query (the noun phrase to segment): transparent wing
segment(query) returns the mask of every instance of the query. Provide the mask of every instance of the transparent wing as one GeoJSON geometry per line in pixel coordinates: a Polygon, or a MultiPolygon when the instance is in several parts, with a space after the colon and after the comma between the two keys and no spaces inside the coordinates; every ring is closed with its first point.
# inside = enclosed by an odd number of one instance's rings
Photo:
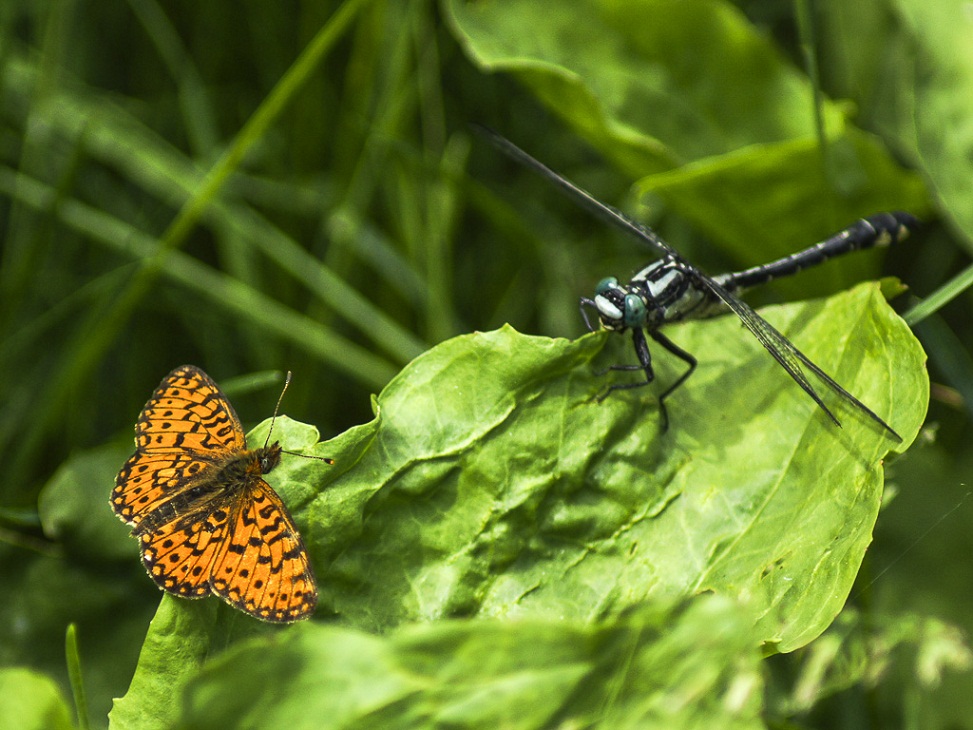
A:
{"type": "Polygon", "coordinates": [[[698,277],[696,285],[708,289],[739,317],[742,322],[784,369],[825,412],[836,425],[841,426],[840,422],[828,407],[807,377],[804,368],[813,373],[815,377],[829,389],[875,422],[899,442],[903,441],[901,436],[868,407],[840,385],[805,355],[775,328],[746,303],[735,297],[714,281],[705,277],[698,277]]]}
{"type": "Polygon", "coordinates": [[[596,199],[589,193],[558,173],[552,170],[507,139],[489,128],[473,124],[474,129],[486,138],[498,149],[517,162],[531,169],[554,184],[573,201],[603,220],[628,233],[654,249],[658,253],[671,256],[682,263],[689,265],[675,250],[648,227],[632,219],[617,209],[596,199]]]}

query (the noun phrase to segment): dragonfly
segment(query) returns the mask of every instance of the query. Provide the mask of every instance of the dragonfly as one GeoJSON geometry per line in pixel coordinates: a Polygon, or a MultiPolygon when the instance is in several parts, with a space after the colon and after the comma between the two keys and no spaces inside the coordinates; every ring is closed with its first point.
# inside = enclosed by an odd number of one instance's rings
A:
{"type": "Polygon", "coordinates": [[[776,361],[839,428],[842,424],[811,381],[811,376],[840,399],[874,422],[899,443],[903,439],[889,424],[826,373],[739,296],[748,289],[803,270],[849,252],[898,243],[918,228],[920,222],[907,212],[883,212],[861,219],[830,237],[806,249],[767,264],[711,277],[690,263],[654,231],[593,196],[494,131],[484,127],[476,127],[500,151],[547,179],[583,208],[644,243],[662,256],[636,273],[626,285],[614,277],[606,277],[597,284],[594,296],[580,298],[581,315],[591,331],[587,310],[594,309],[603,328],[616,332],[631,331],[638,365],[614,365],[609,370],[642,370],[645,380],[613,384],[597,399],[601,401],[612,392],[647,386],[656,379],[646,335],[689,367],[657,397],[663,431],[668,428],[669,418],[665,400],[690,377],[697,365],[696,358],[659,331],[664,325],[733,312],[776,361]]]}

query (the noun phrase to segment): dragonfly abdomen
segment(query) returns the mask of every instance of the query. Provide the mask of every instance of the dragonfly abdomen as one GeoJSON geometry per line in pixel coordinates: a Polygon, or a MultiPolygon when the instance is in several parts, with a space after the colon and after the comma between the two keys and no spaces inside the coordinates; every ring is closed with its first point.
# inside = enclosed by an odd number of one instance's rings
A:
{"type": "Polygon", "coordinates": [[[918,220],[910,214],[903,212],[884,212],[861,219],[839,233],[802,251],[769,263],[738,272],[728,273],[713,278],[725,288],[736,294],[752,287],[764,284],[781,277],[792,275],[846,253],[881,246],[887,246],[905,239],[910,233],[918,228],[918,220]]]}

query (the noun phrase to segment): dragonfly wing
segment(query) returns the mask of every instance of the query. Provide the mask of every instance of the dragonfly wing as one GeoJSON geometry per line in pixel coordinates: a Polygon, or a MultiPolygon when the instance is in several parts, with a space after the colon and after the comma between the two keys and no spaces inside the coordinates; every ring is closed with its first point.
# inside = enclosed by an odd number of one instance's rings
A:
{"type": "Polygon", "coordinates": [[[634,237],[659,253],[671,256],[683,263],[690,265],[675,250],[648,227],[635,221],[619,210],[596,199],[589,193],[533,157],[506,138],[485,126],[473,124],[474,129],[488,140],[498,149],[512,159],[529,168],[554,184],[573,201],[596,216],[634,237]]]}
{"type": "Polygon", "coordinates": [[[838,419],[825,403],[806,375],[804,368],[813,373],[816,378],[841,398],[845,400],[878,424],[898,441],[902,441],[901,436],[879,416],[839,384],[812,361],[790,341],[746,303],[734,296],[718,283],[706,277],[700,277],[698,284],[708,289],[739,317],[743,324],[760,342],[783,368],[824,411],[837,426],[841,425],[838,419]]]}

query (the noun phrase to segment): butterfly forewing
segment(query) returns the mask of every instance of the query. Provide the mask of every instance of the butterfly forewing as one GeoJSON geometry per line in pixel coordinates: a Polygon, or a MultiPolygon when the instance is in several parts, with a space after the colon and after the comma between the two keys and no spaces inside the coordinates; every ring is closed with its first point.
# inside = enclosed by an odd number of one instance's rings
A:
{"type": "Polygon", "coordinates": [[[145,453],[138,450],[123,466],[116,479],[116,485],[112,494],[112,505],[117,515],[128,524],[137,525],[144,515],[152,511],[184,489],[208,462],[201,460],[198,456],[188,453],[145,453]]]}
{"type": "Polygon", "coordinates": [[[165,377],[144,407],[136,424],[136,452],[124,465],[117,478],[111,501],[117,515],[129,524],[137,524],[143,515],[180,493],[204,467],[246,446],[245,435],[233,408],[214,381],[200,369],[190,365],[176,367],[165,377]]]}
{"type": "Polygon", "coordinates": [[[140,450],[148,452],[160,452],[190,450],[206,453],[215,453],[245,449],[246,441],[242,426],[232,406],[212,379],[198,367],[186,365],[176,368],[163,380],[144,408],[136,425],[136,443],[140,450]]]}

